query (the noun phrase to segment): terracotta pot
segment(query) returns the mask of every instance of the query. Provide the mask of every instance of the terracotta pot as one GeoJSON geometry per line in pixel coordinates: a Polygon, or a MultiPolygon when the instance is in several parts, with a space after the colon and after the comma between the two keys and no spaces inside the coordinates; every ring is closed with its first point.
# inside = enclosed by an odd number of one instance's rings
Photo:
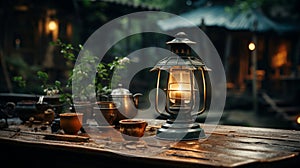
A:
{"type": "Polygon", "coordinates": [[[133,119],[124,119],[119,121],[120,125],[120,132],[121,132],[124,139],[127,140],[131,140],[136,141],[134,140],[139,140],[140,137],[144,136],[145,130],[148,124],[145,120],[133,119]]]}
{"type": "Polygon", "coordinates": [[[82,125],[83,113],[73,113],[69,112],[71,113],[63,113],[59,115],[60,117],[60,126],[64,133],[68,134],[77,135],[79,130],[81,129],[82,125]]]}

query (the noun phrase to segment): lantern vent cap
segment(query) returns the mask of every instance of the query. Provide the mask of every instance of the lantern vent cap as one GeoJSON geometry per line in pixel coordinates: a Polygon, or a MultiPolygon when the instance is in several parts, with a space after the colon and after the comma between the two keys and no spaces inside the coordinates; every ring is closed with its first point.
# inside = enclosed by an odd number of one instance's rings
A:
{"type": "Polygon", "coordinates": [[[187,57],[169,56],[171,57],[167,57],[159,61],[150,71],[152,71],[162,69],[167,70],[174,66],[183,66],[189,68],[187,69],[195,70],[201,68],[203,68],[204,71],[211,71],[211,69],[206,66],[201,59],[200,59],[196,57],[187,57]]]}
{"type": "Polygon", "coordinates": [[[178,44],[182,43],[187,44],[196,44],[196,42],[190,40],[185,32],[180,32],[176,34],[174,39],[168,42],[165,43],[168,44],[178,44]]]}

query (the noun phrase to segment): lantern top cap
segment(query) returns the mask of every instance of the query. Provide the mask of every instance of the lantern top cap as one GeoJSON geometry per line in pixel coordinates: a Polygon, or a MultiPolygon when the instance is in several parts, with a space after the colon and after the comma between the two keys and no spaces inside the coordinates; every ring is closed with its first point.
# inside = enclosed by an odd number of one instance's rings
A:
{"type": "Polygon", "coordinates": [[[180,32],[176,34],[174,39],[166,43],[167,44],[178,44],[182,43],[187,44],[196,44],[196,42],[190,40],[185,32],[180,32]]]}

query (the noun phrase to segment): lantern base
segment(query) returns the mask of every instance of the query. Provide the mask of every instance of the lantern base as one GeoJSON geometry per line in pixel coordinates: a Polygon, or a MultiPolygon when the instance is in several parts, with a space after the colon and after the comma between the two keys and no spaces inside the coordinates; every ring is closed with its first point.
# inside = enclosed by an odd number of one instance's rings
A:
{"type": "Polygon", "coordinates": [[[200,126],[200,124],[194,123],[191,121],[178,121],[174,122],[173,120],[169,119],[168,119],[166,123],[160,128],[157,131],[156,136],[158,139],[171,140],[192,140],[204,138],[206,137],[204,131],[200,126]]]}

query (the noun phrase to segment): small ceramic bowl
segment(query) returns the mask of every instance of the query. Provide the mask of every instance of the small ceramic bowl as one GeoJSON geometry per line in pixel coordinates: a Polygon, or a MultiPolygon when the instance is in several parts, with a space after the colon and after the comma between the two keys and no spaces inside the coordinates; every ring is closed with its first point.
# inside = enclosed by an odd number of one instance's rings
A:
{"type": "Polygon", "coordinates": [[[145,120],[135,119],[124,119],[119,121],[120,125],[120,132],[121,132],[124,139],[127,140],[131,140],[135,141],[140,139],[139,138],[144,136],[145,130],[148,124],[145,120]]]}

